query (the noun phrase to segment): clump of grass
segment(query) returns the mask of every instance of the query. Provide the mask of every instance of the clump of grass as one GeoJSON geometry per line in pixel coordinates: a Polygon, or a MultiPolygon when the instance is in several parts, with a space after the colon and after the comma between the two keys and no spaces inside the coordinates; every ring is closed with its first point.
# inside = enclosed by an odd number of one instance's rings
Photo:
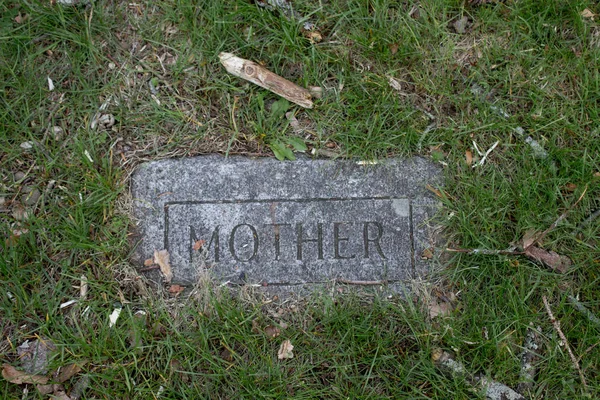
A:
{"type": "MultiPolygon", "coordinates": [[[[567,300],[574,295],[595,315],[600,314],[597,298],[600,232],[598,219],[581,225],[600,205],[600,130],[598,126],[598,22],[581,16],[584,9],[600,12],[593,2],[515,1],[468,8],[456,2],[333,1],[318,7],[307,1],[294,2],[297,11],[315,23],[324,40],[314,44],[304,35],[299,22],[248,1],[180,1],[96,4],[86,7],[11,2],[0,4],[0,104],[0,199],[0,321],[2,362],[18,365],[15,347],[31,337],[51,338],[60,350],[51,363],[52,368],[87,358],[83,373],[91,378],[86,397],[191,397],[372,397],[461,398],[477,396],[464,380],[443,375],[431,360],[433,348],[451,349],[471,372],[482,372],[514,388],[519,381],[521,348],[529,325],[541,326],[540,359],[531,397],[575,398],[598,391],[598,327],[567,300]],[[543,231],[584,193],[582,199],[541,245],[571,258],[574,267],[561,276],[520,256],[459,254],[448,260],[434,280],[445,284],[421,290],[454,300],[451,314],[429,319],[427,295],[393,299],[325,295],[273,305],[258,297],[217,296],[204,285],[190,301],[176,301],[160,288],[148,288],[128,261],[130,218],[119,209],[132,168],[141,161],[214,152],[271,156],[270,143],[300,137],[309,148],[331,149],[335,154],[372,159],[395,155],[420,155],[442,164],[446,174],[444,209],[438,217],[453,247],[503,249],[519,242],[527,230],[543,231]],[[216,58],[222,50],[265,64],[269,69],[304,86],[322,86],[324,94],[313,110],[289,109],[303,125],[303,134],[292,131],[282,117],[271,121],[266,114],[277,97],[225,73],[216,58]],[[586,377],[588,386],[584,389],[544,310],[541,296],[547,296],[586,377]],[[487,148],[500,141],[483,166],[472,168],[465,153],[487,148]],[[532,147],[514,132],[518,126],[545,148],[547,158],[536,158],[532,147]],[[277,360],[277,350],[285,338],[295,346],[293,360],[277,360]],[[97,114],[112,114],[116,123],[91,129],[97,114]],[[458,33],[452,24],[464,15],[469,19],[465,32],[458,33]],[[108,317],[118,307],[123,309],[115,327],[109,327],[108,317]],[[85,300],[80,298],[81,275],[87,276],[89,288],[85,300]],[[40,199],[28,205],[23,195],[36,188],[40,199]],[[267,335],[266,327],[277,327],[280,336],[267,335]],[[60,305],[74,298],[79,303],[62,309],[60,305]],[[399,88],[390,88],[389,77],[399,81],[399,88]],[[56,87],[48,90],[48,76],[56,87]],[[484,94],[472,93],[476,84],[484,94]]],[[[21,396],[23,387],[3,381],[0,385],[8,397],[21,396]]],[[[64,384],[69,391],[76,378],[64,384]]]]}

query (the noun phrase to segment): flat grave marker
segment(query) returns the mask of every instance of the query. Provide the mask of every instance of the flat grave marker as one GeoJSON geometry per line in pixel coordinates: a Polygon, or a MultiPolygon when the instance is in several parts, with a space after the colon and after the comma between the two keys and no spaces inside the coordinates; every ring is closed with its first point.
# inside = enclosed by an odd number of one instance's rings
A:
{"type": "Polygon", "coordinates": [[[425,185],[440,185],[440,168],[421,158],[387,160],[377,164],[343,161],[301,159],[289,162],[241,157],[201,156],[196,158],[163,160],[144,164],[134,173],[132,188],[138,225],[134,233],[138,242],[133,259],[140,265],[157,250],[165,249],[169,252],[174,284],[194,285],[202,268],[206,268],[217,283],[249,283],[272,287],[284,287],[293,291],[295,287],[324,283],[334,280],[401,282],[427,274],[427,263],[421,256],[424,250],[434,245],[429,220],[439,204],[425,185]]]}

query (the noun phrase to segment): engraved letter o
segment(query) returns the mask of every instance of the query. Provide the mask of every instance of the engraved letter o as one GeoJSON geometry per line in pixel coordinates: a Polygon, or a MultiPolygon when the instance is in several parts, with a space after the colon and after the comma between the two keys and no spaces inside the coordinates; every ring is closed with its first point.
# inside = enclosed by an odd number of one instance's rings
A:
{"type": "Polygon", "coordinates": [[[259,243],[258,234],[255,228],[251,225],[243,223],[244,224],[239,224],[234,227],[231,232],[229,239],[229,250],[233,257],[236,261],[245,262],[251,261],[257,255],[259,243]],[[243,226],[247,226],[250,230],[253,238],[253,252],[251,256],[247,259],[242,259],[237,256],[235,248],[235,235],[238,229],[243,226]]]}

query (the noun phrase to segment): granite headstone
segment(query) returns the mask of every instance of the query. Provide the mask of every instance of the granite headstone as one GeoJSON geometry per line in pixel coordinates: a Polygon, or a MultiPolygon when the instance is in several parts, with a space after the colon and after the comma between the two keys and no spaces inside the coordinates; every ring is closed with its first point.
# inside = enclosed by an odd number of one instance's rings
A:
{"type": "Polygon", "coordinates": [[[132,191],[138,225],[134,233],[138,242],[133,259],[140,264],[157,250],[165,249],[169,252],[174,284],[193,285],[201,270],[207,269],[216,282],[235,282],[287,287],[328,282],[333,280],[398,282],[427,274],[427,261],[422,258],[423,251],[433,245],[429,221],[439,203],[425,185],[439,186],[441,179],[439,167],[421,158],[391,159],[376,164],[351,161],[313,160],[306,158],[288,162],[240,157],[202,156],[193,158],[156,161],[142,165],[133,176],[132,191]]]}

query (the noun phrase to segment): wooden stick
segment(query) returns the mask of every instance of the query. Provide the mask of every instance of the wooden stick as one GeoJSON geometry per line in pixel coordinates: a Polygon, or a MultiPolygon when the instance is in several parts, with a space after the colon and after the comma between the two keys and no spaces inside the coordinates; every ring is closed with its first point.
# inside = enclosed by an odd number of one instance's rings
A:
{"type": "Polygon", "coordinates": [[[577,359],[574,355],[571,349],[567,339],[560,327],[560,321],[556,320],[553,314],[546,296],[543,296],[542,299],[544,303],[547,313],[554,328],[563,342],[567,350],[573,364],[573,365],[578,372],[582,383],[587,392],[587,384],[584,376],[577,359]]]}
{"type": "Polygon", "coordinates": [[[312,108],[313,104],[311,100],[311,95],[310,91],[295,84],[270,71],[258,64],[252,61],[240,58],[230,53],[223,52],[219,54],[219,58],[222,64],[230,74],[249,81],[270,91],[294,103],[306,108],[312,108]]]}

